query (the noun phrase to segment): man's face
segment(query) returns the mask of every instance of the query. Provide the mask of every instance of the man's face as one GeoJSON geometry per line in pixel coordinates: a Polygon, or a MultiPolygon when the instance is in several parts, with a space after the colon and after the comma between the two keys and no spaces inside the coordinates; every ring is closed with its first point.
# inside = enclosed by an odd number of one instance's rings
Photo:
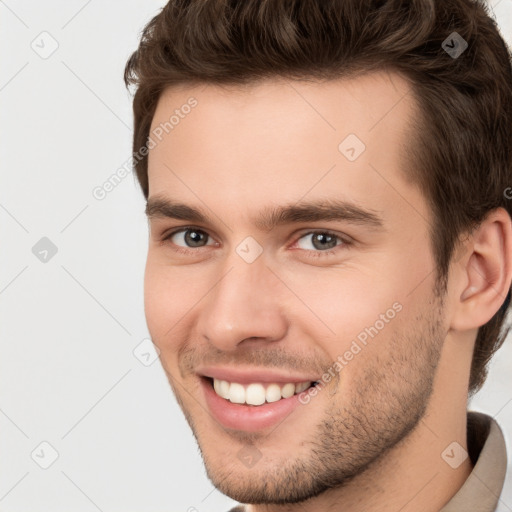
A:
{"type": "Polygon", "coordinates": [[[178,400],[200,446],[209,476],[220,490],[243,503],[297,502],[349,481],[369,467],[415,428],[427,405],[446,329],[439,300],[434,294],[435,266],[427,232],[432,218],[421,191],[404,179],[414,103],[408,84],[397,76],[380,73],[348,80],[317,83],[269,81],[241,90],[206,85],[168,90],[161,96],[152,124],[152,132],[179,110],[167,135],[152,138],[155,144],[149,154],[149,194],[150,238],[145,281],[145,304],[148,327],[178,400]],[[203,215],[195,218],[186,207],[172,207],[165,202],[189,206],[203,215]]]}

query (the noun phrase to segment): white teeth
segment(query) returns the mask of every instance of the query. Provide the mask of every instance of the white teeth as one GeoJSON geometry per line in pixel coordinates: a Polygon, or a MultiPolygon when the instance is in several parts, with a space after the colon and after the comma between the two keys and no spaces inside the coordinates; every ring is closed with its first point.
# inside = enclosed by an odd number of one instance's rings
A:
{"type": "Polygon", "coordinates": [[[218,380],[219,379],[214,379],[213,384],[215,392],[220,396],[221,396],[220,387],[220,385],[222,381],[218,380]]]}
{"type": "Polygon", "coordinates": [[[219,390],[218,394],[222,397],[226,399],[229,399],[229,392],[230,386],[229,382],[222,380],[224,381],[220,381],[219,390]]]}
{"type": "Polygon", "coordinates": [[[247,404],[252,405],[260,405],[264,403],[266,397],[265,393],[265,389],[262,384],[253,383],[249,385],[245,391],[245,400],[247,404]]]}
{"type": "Polygon", "coordinates": [[[231,402],[241,404],[245,402],[246,395],[244,387],[241,384],[237,383],[231,383],[229,389],[229,399],[231,402]]]}
{"type": "Polygon", "coordinates": [[[283,398],[288,398],[309,388],[312,383],[311,381],[298,383],[287,383],[281,386],[275,383],[270,384],[252,383],[246,386],[239,383],[224,381],[226,380],[213,379],[213,386],[217,395],[234,403],[241,404],[245,404],[256,406],[277,401],[283,398]]]}
{"type": "Polygon", "coordinates": [[[311,383],[305,382],[304,383],[300,383],[295,385],[295,393],[300,393],[304,391],[309,387],[311,383]]]}
{"type": "Polygon", "coordinates": [[[288,398],[294,395],[295,391],[295,385],[292,383],[286,383],[281,389],[281,394],[283,398],[288,398]]]}
{"type": "Polygon", "coordinates": [[[270,403],[273,402],[277,401],[281,399],[281,388],[276,384],[271,384],[267,387],[266,392],[266,401],[270,403]]]}

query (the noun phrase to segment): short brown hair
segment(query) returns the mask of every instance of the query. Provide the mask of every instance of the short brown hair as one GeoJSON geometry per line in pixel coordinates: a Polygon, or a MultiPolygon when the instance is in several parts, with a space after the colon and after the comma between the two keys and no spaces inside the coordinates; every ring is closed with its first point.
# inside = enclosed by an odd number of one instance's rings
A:
{"type": "MultiPolygon", "coordinates": [[[[144,28],[139,48],[129,57],[124,74],[126,86],[135,85],[133,150],[136,155],[135,170],[144,195],[148,195],[147,150],[142,157],[139,149],[146,147],[155,110],[162,91],[174,85],[208,83],[215,84],[244,85],[268,78],[309,79],[333,79],[381,69],[398,72],[410,82],[422,115],[411,137],[410,152],[414,162],[407,176],[423,190],[433,214],[430,237],[437,268],[437,281],[440,290],[445,290],[449,266],[460,236],[478,225],[491,210],[502,207],[511,215],[511,203],[505,192],[512,183],[512,76],[511,55],[485,3],[479,0],[321,0],[171,0],[144,28]],[[455,46],[454,37],[459,39],[459,50],[466,48],[459,56],[448,51],[455,46]]],[[[503,305],[491,320],[479,329],[472,361],[469,388],[470,395],[480,389],[487,375],[487,364],[508,333],[505,322],[510,296],[510,290],[503,305]]]]}

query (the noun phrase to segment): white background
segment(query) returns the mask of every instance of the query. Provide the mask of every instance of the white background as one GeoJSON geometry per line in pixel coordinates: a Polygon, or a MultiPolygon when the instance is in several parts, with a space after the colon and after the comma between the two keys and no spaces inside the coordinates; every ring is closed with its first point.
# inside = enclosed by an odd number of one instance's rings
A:
{"type": "MultiPolygon", "coordinates": [[[[0,368],[0,511],[126,512],[168,510],[227,511],[234,502],[217,492],[207,480],[196,444],[177,405],[158,361],[146,368],[132,352],[148,336],[143,309],[143,277],[147,236],[143,197],[132,174],[127,177],[101,201],[94,198],[91,191],[104,183],[130,157],[132,131],[131,98],[121,81],[125,62],[137,45],[142,27],[166,2],[154,0],[101,2],[97,0],[43,1],[0,0],[0,40],[2,46],[0,72],[0,220],[1,224],[0,277],[1,335],[0,368]],[[59,251],[45,263],[36,258],[31,249],[43,237],[49,238],[59,251]],[[52,449],[39,444],[45,440],[58,452],[58,459],[46,470],[37,465],[51,462],[52,449]],[[57,44],[57,50],[46,59],[40,56],[57,44]]],[[[512,461],[512,342],[509,338],[492,363],[489,380],[470,406],[496,417],[505,432],[512,461]]],[[[512,43],[512,0],[493,1],[505,39],[512,43]]],[[[512,482],[502,496],[501,510],[512,511],[512,482]]]]}

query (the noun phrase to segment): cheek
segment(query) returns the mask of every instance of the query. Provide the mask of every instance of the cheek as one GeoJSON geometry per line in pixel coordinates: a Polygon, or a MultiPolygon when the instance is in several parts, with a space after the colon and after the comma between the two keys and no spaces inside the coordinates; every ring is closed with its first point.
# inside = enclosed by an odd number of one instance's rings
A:
{"type": "Polygon", "coordinates": [[[377,321],[380,314],[385,314],[398,299],[399,293],[394,283],[386,279],[379,283],[377,274],[365,270],[346,267],[319,272],[316,268],[316,272],[290,273],[284,280],[289,283],[296,296],[290,298],[288,306],[294,320],[305,329],[310,330],[313,339],[318,341],[323,339],[330,344],[329,352],[343,350],[344,346],[362,331],[377,321]]]}
{"type": "Polygon", "coordinates": [[[146,320],[150,334],[155,344],[162,350],[165,345],[171,344],[179,329],[186,323],[194,304],[198,301],[197,295],[199,291],[192,284],[198,280],[192,278],[188,279],[183,274],[183,269],[163,264],[149,252],[147,260],[144,281],[144,303],[146,320]]]}
{"type": "Polygon", "coordinates": [[[429,268],[425,261],[386,258],[375,258],[374,262],[364,265],[347,265],[343,268],[296,272],[291,271],[282,277],[298,297],[290,297],[287,302],[287,310],[291,314],[290,320],[302,333],[306,332],[310,340],[321,347],[332,362],[340,356],[349,361],[357,359],[361,364],[376,351],[385,351],[392,343],[396,335],[416,317],[421,316],[421,310],[430,296],[431,278],[425,279],[429,268]],[[375,348],[367,350],[370,345],[375,348]],[[360,354],[367,354],[361,358],[360,354]]]}

